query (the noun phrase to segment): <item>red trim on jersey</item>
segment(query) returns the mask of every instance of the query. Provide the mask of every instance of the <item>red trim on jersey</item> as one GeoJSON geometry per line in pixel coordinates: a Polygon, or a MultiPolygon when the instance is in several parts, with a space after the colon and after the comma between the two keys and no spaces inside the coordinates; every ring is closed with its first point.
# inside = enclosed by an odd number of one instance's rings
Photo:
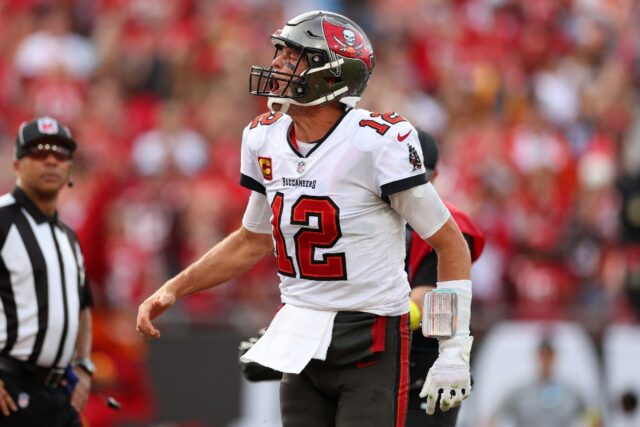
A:
{"type": "Polygon", "coordinates": [[[293,124],[292,123],[290,129],[289,133],[289,137],[290,141],[294,147],[296,151],[300,152],[299,148],[295,135],[295,129],[293,124]]]}
{"type": "Polygon", "coordinates": [[[371,353],[381,352],[385,350],[385,345],[386,323],[387,317],[381,316],[375,317],[375,319],[371,329],[372,341],[371,349],[371,353]]]}
{"type": "MultiPolygon", "coordinates": [[[[447,201],[443,201],[463,234],[469,236],[472,242],[471,251],[471,258],[472,262],[476,261],[480,256],[484,248],[485,240],[483,232],[479,229],[468,215],[447,201]]],[[[413,281],[415,273],[425,258],[431,252],[432,247],[427,243],[413,230],[409,250],[409,266],[410,282],[413,281]]]]}
{"type": "Polygon", "coordinates": [[[378,360],[372,360],[370,361],[364,361],[356,362],[356,364],[355,364],[358,369],[363,368],[374,365],[374,364],[378,363],[378,360]]]}
{"type": "Polygon", "coordinates": [[[408,408],[409,388],[409,357],[410,341],[409,318],[409,313],[400,316],[399,335],[399,354],[398,391],[397,400],[398,404],[397,408],[396,427],[404,427],[408,408]]]}

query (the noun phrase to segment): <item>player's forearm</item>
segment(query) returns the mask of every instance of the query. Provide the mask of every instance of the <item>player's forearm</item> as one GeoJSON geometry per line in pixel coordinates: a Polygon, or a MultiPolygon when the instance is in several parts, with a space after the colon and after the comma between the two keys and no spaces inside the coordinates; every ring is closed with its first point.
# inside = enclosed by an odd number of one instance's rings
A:
{"type": "Polygon", "coordinates": [[[81,359],[90,358],[92,345],[92,324],[91,309],[87,307],[81,310],[79,317],[79,327],[76,344],[75,359],[81,359]]]}
{"type": "Polygon", "coordinates": [[[438,281],[441,282],[453,280],[470,280],[471,258],[468,246],[463,236],[452,217],[433,236],[426,240],[434,249],[438,255],[438,281]]]}
{"type": "MultiPolygon", "coordinates": [[[[470,323],[472,292],[470,277],[471,259],[469,248],[463,236],[454,220],[450,218],[442,228],[427,240],[438,253],[438,281],[437,286],[439,290],[454,292],[457,296],[456,321],[457,327],[455,333],[456,337],[468,338],[470,333],[470,323]]],[[[441,351],[443,346],[462,351],[466,355],[472,341],[450,339],[452,340],[440,340],[440,347],[441,351]]]]}
{"type": "Polygon", "coordinates": [[[270,235],[252,233],[241,227],[212,248],[204,255],[164,285],[163,287],[179,298],[222,284],[247,271],[268,253],[272,251],[272,241],[270,235]]]}

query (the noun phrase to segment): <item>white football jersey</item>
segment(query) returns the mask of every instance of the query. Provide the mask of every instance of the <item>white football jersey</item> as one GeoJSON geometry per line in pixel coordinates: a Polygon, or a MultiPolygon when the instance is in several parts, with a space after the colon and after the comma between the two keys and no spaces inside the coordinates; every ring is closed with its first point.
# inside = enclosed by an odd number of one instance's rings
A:
{"type": "Polygon", "coordinates": [[[289,116],[278,113],[266,113],[256,118],[244,129],[241,162],[241,184],[249,189],[265,194],[272,208],[271,222],[283,303],[311,309],[338,311],[360,311],[383,315],[399,315],[407,312],[410,289],[404,269],[405,255],[405,221],[389,204],[388,195],[427,183],[417,132],[409,122],[395,113],[374,113],[360,109],[351,109],[334,127],[323,140],[318,142],[306,155],[301,154],[292,133],[293,123],[289,116]]]}

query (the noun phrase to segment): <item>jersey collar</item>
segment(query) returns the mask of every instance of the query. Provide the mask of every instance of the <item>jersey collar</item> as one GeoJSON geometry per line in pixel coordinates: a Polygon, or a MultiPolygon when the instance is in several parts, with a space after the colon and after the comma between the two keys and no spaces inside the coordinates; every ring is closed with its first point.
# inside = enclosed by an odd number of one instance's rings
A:
{"type": "Polygon", "coordinates": [[[37,224],[41,224],[44,222],[49,222],[55,225],[61,226],[60,222],[58,218],[57,211],[52,217],[48,216],[41,211],[37,206],[27,195],[21,188],[16,186],[12,192],[12,194],[16,201],[30,214],[37,224]]]}
{"type": "Polygon", "coordinates": [[[299,157],[304,158],[308,158],[333,132],[339,125],[351,110],[350,108],[340,117],[326,134],[320,139],[316,141],[312,141],[315,145],[306,155],[300,154],[298,143],[295,137],[295,130],[293,120],[291,123],[287,131],[287,141],[289,145],[295,154],[299,157]]]}

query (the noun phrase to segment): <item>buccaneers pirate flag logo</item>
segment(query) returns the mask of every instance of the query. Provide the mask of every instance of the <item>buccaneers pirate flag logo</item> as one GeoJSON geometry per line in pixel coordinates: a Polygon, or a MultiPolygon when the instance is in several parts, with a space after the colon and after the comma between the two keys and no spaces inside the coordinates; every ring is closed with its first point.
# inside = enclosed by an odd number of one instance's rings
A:
{"type": "Polygon", "coordinates": [[[419,155],[417,151],[412,145],[408,144],[407,144],[409,151],[409,162],[412,167],[412,171],[414,171],[418,170],[422,168],[422,162],[419,155]]]}
{"type": "Polygon", "coordinates": [[[346,28],[342,26],[334,24],[325,19],[323,22],[323,28],[326,40],[331,50],[337,54],[346,57],[360,59],[364,61],[368,69],[371,70],[371,62],[372,50],[369,44],[357,30],[346,28]]]}

